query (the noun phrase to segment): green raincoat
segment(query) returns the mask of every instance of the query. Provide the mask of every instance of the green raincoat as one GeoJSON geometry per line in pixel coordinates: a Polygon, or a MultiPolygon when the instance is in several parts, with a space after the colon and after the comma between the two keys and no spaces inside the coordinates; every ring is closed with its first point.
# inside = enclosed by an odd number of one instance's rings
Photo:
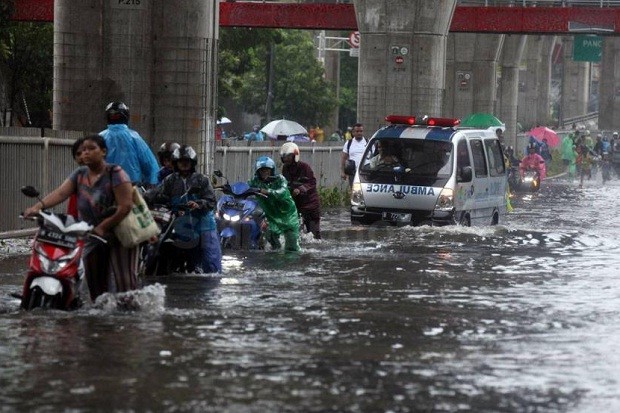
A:
{"type": "MultiPolygon", "coordinates": [[[[286,250],[299,250],[298,237],[299,239],[299,221],[297,209],[288,189],[288,183],[286,179],[283,175],[276,175],[268,182],[262,181],[256,176],[247,183],[252,187],[261,189],[265,189],[269,192],[267,197],[257,197],[258,202],[265,213],[268,223],[269,229],[268,240],[274,245],[272,236],[278,237],[281,233],[285,235],[286,245],[286,250]]],[[[275,241],[275,245],[280,244],[275,241]]]]}

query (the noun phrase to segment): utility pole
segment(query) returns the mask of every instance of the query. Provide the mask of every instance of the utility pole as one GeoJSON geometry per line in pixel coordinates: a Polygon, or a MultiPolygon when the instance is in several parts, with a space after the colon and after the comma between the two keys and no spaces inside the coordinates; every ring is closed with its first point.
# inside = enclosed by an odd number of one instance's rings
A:
{"type": "Polygon", "coordinates": [[[275,44],[274,46],[273,42],[270,46],[268,60],[268,73],[267,96],[265,112],[266,114],[266,121],[269,122],[272,118],[272,110],[274,94],[273,95],[274,72],[275,44]]]}

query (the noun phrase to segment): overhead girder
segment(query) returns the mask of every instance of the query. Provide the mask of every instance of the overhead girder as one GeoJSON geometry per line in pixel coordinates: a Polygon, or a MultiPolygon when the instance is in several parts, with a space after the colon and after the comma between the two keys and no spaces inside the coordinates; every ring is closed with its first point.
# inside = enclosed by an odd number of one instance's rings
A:
{"type": "MultiPolygon", "coordinates": [[[[583,33],[620,34],[620,7],[613,8],[583,7],[533,7],[457,6],[450,27],[451,32],[501,33],[512,34],[563,34],[575,32],[583,33]]],[[[220,3],[220,27],[245,27],[341,30],[357,30],[357,25],[353,4],[289,3],[266,3],[237,1],[220,3]]],[[[53,22],[54,0],[16,0],[13,20],[20,21],[53,22]]]]}

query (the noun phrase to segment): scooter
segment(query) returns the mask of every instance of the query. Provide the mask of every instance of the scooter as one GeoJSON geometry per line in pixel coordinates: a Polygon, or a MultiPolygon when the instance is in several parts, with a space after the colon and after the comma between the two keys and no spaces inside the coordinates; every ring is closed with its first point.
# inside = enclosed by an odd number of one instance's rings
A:
{"type": "Polygon", "coordinates": [[[537,170],[528,169],[524,172],[520,182],[519,189],[521,190],[534,192],[539,190],[540,186],[540,176],[537,170]]]}
{"type": "MultiPolygon", "coordinates": [[[[199,248],[200,236],[194,229],[194,218],[189,212],[189,208],[184,205],[171,205],[169,199],[164,196],[157,196],[152,202],[148,202],[148,195],[146,199],[155,222],[160,226],[161,231],[156,241],[143,244],[140,254],[139,272],[146,276],[157,275],[166,275],[172,273],[191,272],[193,260],[197,255],[196,249],[199,248]]],[[[199,190],[199,188],[192,187],[179,198],[182,199],[199,190]]]]}
{"type": "MultiPolygon", "coordinates": [[[[71,215],[59,214],[42,210],[33,218],[21,218],[37,220],[39,227],[33,242],[32,253],[29,262],[29,269],[23,286],[21,298],[21,307],[27,310],[31,310],[38,307],[65,310],[77,309],[81,304],[79,293],[80,285],[84,277],[84,265],[82,259],[86,236],[94,237],[104,243],[106,240],[91,233],[93,226],[83,221],[76,221],[71,215]]],[[[34,198],[39,198],[39,193],[33,186],[25,186],[21,190],[24,195],[34,198]]]]}
{"type": "Polygon", "coordinates": [[[223,194],[218,200],[216,208],[216,219],[222,248],[249,249],[264,249],[263,230],[266,226],[265,215],[256,200],[256,196],[265,196],[256,188],[252,188],[245,182],[235,182],[231,185],[219,170],[214,172],[215,176],[226,180],[223,185],[215,186],[215,190],[221,190],[223,194]]]}

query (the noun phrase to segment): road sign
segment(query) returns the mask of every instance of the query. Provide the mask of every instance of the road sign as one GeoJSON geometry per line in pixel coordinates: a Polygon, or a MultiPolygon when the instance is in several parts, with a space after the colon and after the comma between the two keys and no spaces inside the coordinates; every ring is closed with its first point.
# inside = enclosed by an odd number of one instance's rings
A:
{"type": "Polygon", "coordinates": [[[350,33],[348,40],[349,45],[353,48],[359,48],[360,44],[360,35],[359,31],[355,31],[350,33]]]}
{"type": "Polygon", "coordinates": [[[573,45],[573,61],[597,62],[601,62],[603,40],[603,36],[593,35],[575,35],[573,45]]]}

